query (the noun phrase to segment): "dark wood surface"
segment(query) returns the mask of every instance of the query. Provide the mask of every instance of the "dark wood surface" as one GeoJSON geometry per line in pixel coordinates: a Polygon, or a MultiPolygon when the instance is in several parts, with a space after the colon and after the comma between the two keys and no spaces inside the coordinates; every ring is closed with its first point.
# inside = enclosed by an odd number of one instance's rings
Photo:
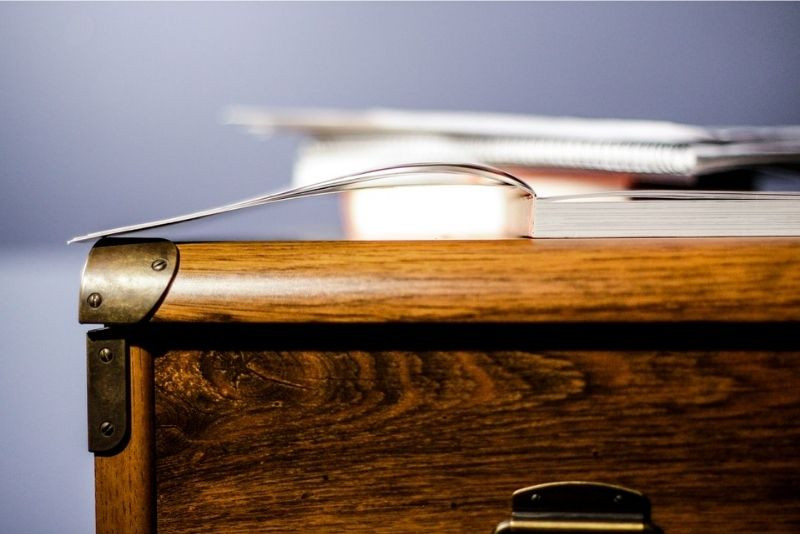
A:
{"type": "MultiPolygon", "coordinates": [[[[652,500],[654,521],[668,533],[795,532],[800,531],[800,353],[786,350],[734,350],[658,349],[666,339],[644,339],[651,348],[537,349],[538,340],[518,340],[514,350],[357,350],[364,340],[351,339],[349,350],[285,350],[265,336],[263,345],[276,350],[239,350],[232,338],[226,350],[172,348],[156,358],[158,532],[417,532],[482,533],[509,516],[511,492],[526,485],[563,480],[590,480],[621,484],[646,493],[652,500]]],[[[680,326],[664,336],[681,338],[680,326]]]]}
{"type": "Polygon", "coordinates": [[[179,270],[168,293],[151,318],[157,322],[268,323],[496,322],[675,321],[800,321],[800,238],[693,239],[590,239],[466,241],[369,242],[179,243],[179,270]]]}
{"type": "Polygon", "coordinates": [[[668,533],[800,532],[800,239],[628,239],[624,240],[516,240],[483,242],[335,243],[180,243],[179,271],[168,292],[147,323],[128,330],[134,343],[143,343],[155,356],[155,448],[97,460],[98,524],[121,525],[120,532],[140,532],[128,519],[148,517],[147,501],[140,499],[154,480],[136,470],[155,458],[158,532],[488,532],[509,514],[511,493],[520,487],[552,481],[588,480],[625,485],[650,495],[654,521],[668,533]]]}

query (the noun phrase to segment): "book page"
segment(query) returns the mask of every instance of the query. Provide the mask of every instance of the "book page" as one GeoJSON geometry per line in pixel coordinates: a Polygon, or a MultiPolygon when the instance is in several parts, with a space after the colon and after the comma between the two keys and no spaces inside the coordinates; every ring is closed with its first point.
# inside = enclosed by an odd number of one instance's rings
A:
{"type": "Polygon", "coordinates": [[[276,202],[311,196],[374,188],[384,188],[406,186],[482,185],[491,184],[516,188],[521,195],[532,199],[535,193],[525,182],[506,172],[487,166],[467,164],[425,163],[388,167],[344,176],[312,184],[258,196],[238,202],[174,217],[99,231],[72,238],[67,243],[81,242],[104,237],[134,232],[208,217],[220,214],[276,202]]]}

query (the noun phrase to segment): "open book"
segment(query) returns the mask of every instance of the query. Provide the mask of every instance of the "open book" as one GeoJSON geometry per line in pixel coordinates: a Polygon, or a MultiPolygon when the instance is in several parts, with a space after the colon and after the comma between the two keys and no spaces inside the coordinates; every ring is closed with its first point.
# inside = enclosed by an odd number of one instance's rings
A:
{"type": "MultiPolygon", "coordinates": [[[[800,236],[800,192],[728,192],[712,191],[628,190],[541,197],[524,181],[501,169],[475,164],[426,163],[394,166],[344,176],[256,197],[218,207],[166,219],[95,232],[71,239],[69,243],[134,232],[277,202],[317,195],[378,188],[398,192],[410,187],[443,188],[476,188],[480,191],[503,195],[507,202],[499,225],[467,235],[430,226],[424,235],[396,235],[397,238],[528,237],[539,238],[714,236],[800,236]]],[[[385,216],[411,218],[416,217],[415,206],[400,206],[398,210],[385,216]]],[[[487,215],[477,210],[470,218],[479,222],[487,215]]]]}

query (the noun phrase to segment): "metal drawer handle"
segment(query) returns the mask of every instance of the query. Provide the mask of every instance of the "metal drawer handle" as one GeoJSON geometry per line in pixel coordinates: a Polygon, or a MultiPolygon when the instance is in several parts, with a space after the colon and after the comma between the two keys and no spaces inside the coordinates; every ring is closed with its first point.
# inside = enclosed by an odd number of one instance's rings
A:
{"type": "Polygon", "coordinates": [[[623,487],[600,483],[584,482],[556,482],[524,488],[514,492],[512,499],[512,514],[510,519],[502,522],[494,529],[494,534],[593,533],[617,534],[636,532],[655,534],[662,531],[650,522],[650,502],[643,494],[623,487]]]}

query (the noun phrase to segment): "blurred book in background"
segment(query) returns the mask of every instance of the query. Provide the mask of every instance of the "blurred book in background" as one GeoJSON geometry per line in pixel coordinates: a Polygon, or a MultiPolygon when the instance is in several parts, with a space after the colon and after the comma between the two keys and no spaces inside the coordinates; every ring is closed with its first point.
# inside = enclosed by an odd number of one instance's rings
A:
{"type": "MultiPolygon", "coordinates": [[[[450,162],[493,165],[523,179],[539,196],[547,197],[629,189],[706,189],[728,191],[800,190],[800,126],[762,127],[702,127],[659,121],[588,119],[476,113],[381,110],[363,111],[305,110],[274,111],[251,107],[231,107],[224,116],[227,123],[244,127],[253,134],[267,136],[277,133],[299,133],[307,138],[297,156],[292,186],[306,186],[326,179],[383,167],[430,162],[450,162]]],[[[346,192],[341,199],[346,236],[355,239],[429,238],[433,227],[438,236],[471,238],[498,237],[519,217],[515,193],[502,187],[450,186],[414,186],[346,192]]]]}

